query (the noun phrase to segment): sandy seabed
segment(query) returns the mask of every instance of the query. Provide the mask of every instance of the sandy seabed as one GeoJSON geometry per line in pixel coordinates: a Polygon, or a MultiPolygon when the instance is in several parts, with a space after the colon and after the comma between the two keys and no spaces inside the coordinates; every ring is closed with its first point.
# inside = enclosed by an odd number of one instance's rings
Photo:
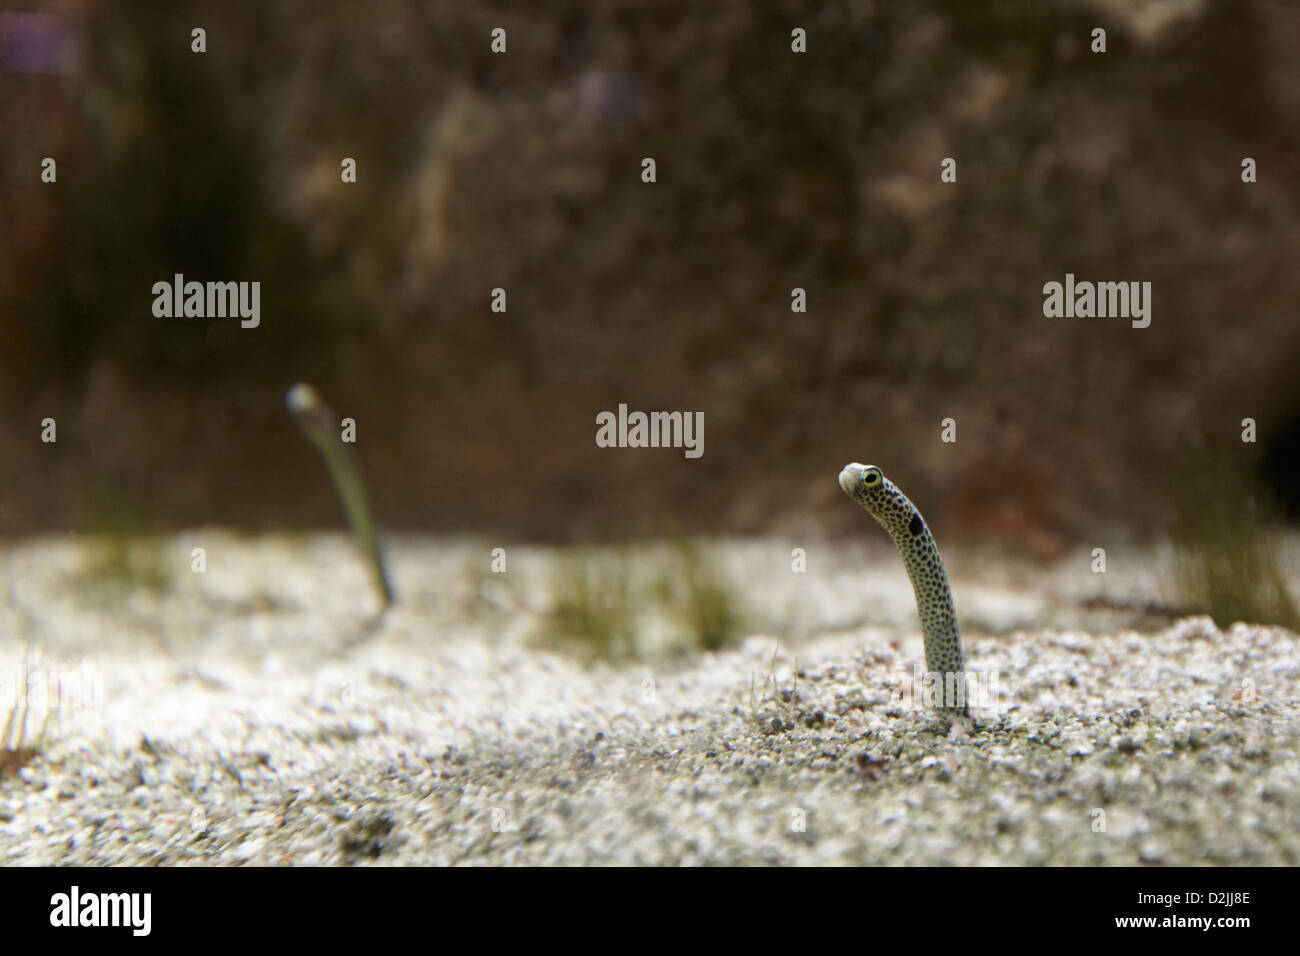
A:
{"type": "MultiPolygon", "coordinates": [[[[94,538],[36,538],[0,551],[9,594],[0,604],[0,724],[25,683],[28,726],[0,772],[0,864],[1295,864],[1300,861],[1300,637],[1286,629],[1095,610],[1140,602],[1155,586],[1147,572],[1091,574],[1084,555],[1043,570],[946,550],[977,696],[975,720],[952,725],[922,708],[913,693],[922,646],[908,582],[889,547],[808,546],[808,572],[792,573],[789,541],[725,541],[709,545],[710,560],[737,589],[750,621],[746,638],[724,652],[663,654],[626,662],[586,661],[544,635],[557,551],[508,547],[508,572],[490,573],[492,542],[400,538],[390,552],[400,603],[381,616],[359,560],[343,535],[246,537],[201,529],[115,552],[94,538]],[[191,572],[193,549],[202,547],[207,571],[191,572]]],[[[1111,568],[1153,563],[1116,554],[1111,568]]]]}

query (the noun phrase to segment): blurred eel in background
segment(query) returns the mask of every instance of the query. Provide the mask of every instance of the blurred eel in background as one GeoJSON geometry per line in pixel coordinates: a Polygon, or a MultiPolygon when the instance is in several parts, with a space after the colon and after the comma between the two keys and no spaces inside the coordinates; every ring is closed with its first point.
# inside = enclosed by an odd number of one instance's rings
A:
{"type": "Polygon", "coordinates": [[[338,418],[313,386],[301,383],[291,387],[286,394],[286,404],[307,437],[322,455],[341,502],[358,548],[369,562],[376,587],[379,591],[384,609],[388,608],[395,600],[381,549],[378,530],[369,507],[364,485],[354,456],[337,431],[338,418]]]}

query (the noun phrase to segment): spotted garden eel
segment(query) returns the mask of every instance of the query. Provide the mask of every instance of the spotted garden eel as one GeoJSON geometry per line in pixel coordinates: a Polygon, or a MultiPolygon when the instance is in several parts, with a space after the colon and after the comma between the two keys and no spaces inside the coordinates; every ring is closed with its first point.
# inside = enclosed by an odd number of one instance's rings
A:
{"type": "Polygon", "coordinates": [[[965,693],[963,657],[952,595],[944,567],[931,533],[917,508],[876,466],[853,463],[846,466],[839,475],[839,483],[844,492],[860,504],[888,533],[900,553],[912,584],[923,634],[928,677],[929,701],[941,712],[952,715],[969,716],[965,693]]]}
{"type": "Polygon", "coordinates": [[[335,487],[358,548],[370,566],[375,585],[385,609],[394,602],[394,594],[386,568],[378,529],[371,513],[360,471],[347,445],[342,442],[335,428],[338,417],[312,385],[301,383],[290,388],[286,396],[286,405],[311,443],[316,447],[322,456],[335,487]]]}

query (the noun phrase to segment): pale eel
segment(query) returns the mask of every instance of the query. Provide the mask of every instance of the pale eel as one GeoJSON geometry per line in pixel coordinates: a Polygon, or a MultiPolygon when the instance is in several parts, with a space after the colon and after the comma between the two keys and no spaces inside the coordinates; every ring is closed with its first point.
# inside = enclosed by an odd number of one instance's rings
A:
{"type": "Polygon", "coordinates": [[[290,388],[286,396],[286,404],[306,436],[322,455],[341,502],[358,548],[367,560],[384,608],[392,604],[394,596],[386,568],[378,530],[370,510],[360,472],[352,454],[336,430],[337,417],[313,386],[300,383],[290,388]]]}
{"type": "Polygon", "coordinates": [[[860,504],[888,533],[901,555],[912,585],[923,634],[927,672],[926,682],[928,702],[942,713],[968,716],[963,656],[951,590],[941,559],[929,528],[913,503],[875,466],[851,463],[840,472],[839,483],[844,492],[860,504]]]}

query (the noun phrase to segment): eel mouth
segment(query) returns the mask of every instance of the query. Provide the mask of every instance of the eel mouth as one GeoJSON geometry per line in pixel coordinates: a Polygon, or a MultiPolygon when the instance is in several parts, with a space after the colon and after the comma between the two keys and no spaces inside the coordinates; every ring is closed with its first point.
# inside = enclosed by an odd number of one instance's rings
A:
{"type": "Polygon", "coordinates": [[[855,497],[856,488],[861,487],[862,477],[866,467],[861,464],[857,463],[851,463],[843,468],[839,475],[839,484],[843,491],[851,497],[855,497]]]}

